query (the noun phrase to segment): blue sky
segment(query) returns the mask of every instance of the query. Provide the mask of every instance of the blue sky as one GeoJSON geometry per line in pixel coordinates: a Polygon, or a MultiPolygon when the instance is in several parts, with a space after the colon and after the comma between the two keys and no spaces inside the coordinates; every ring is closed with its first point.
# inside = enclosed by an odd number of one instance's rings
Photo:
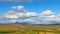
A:
{"type": "MultiPolygon", "coordinates": [[[[8,25],[9,23],[16,23],[16,22],[23,23],[25,22],[26,23],[26,22],[30,24],[55,24],[57,23],[60,24],[60,0],[32,0],[32,2],[30,2],[30,0],[29,0],[29,2],[24,1],[24,2],[14,2],[15,1],[9,0],[9,2],[5,2],[8,1],[8,0],[5,1],[5,0],[2,1],[2,0],[0,0],[0,14],[3,14],[3,15],[0,15],[0,23],[7,23],[8,25]],[[14,9],[14,10],[17,9],[17,12],[14,12],[10,10],[13,10],[14,9]],[[30,12],[24,12],[24,9],[25,9],[30,12]],[[37,12],[35,13],[35,12],[37,12]],[[5,13],[7,13],[5,14],[5,13]],[[56,13],[54,14],[54,13],[56,13]],[[37,14],[36,14],[37,13],[37,14]],[[18,18],[19,18],[19,19],[18,18]],[[10,20],[11,19],[11,20],[10,20]],[[9,21],[9,22],[8,22],[9,21]]],[[[17,1],[17,0],[16,1],[17,1]]]]}
{"type": "Polygon", "coordinates": [[[10,10],[11,10],[12,5],[13,6],[17,6],[22,5],[24,6],[26,10],[31,11],[35,11],[33,12],[39,13],[43,12],[45,10],[51,10],[57,14],[59,14],[60,12],[60,0],[35,0],[37,1],[27,2],[0,2],[0,14],[3,14],[10,10]]]}

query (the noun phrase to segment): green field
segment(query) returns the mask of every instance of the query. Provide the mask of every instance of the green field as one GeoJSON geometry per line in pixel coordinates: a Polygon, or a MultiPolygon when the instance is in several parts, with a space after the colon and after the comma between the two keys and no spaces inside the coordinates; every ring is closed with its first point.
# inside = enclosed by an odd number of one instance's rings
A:
{"type": "Polygon", "coordinates": [[[60,25],[21,25],[17,24],[19,25],[0,25],[0,34],[60,34],[60,25]]]}

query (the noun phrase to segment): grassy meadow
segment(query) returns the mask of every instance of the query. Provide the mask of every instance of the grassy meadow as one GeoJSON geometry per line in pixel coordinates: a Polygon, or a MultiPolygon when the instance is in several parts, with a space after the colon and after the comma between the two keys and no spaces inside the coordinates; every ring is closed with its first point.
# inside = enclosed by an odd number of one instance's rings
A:
{"type": "Polygon", "coordinates": [[[0,34],[60,34],[60,25],[23,25],[17,24],[19,25],[15,24],[13,25],[0,25],[0,34]]]}

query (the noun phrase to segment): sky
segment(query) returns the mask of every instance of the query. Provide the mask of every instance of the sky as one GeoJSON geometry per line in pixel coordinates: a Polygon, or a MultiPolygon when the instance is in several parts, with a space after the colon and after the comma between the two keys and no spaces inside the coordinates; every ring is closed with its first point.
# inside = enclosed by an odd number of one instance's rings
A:
{"type": "Polygon", "coordinates": [[[60,0],[0,0],[0,24],[10,24],[18,22],[19,23],[23,23],[26,24],[24,23],[29,24],[60,24],[60,0]]]}
{"type": "Polygon", "coordinates": [[[31,12],[41,13],[42,12],[45,10],[52,10],[52,12],[56,12],[54,13],[59,14],[60,12],[60,0],[33,0],[29,1],[31,0],[21,2],[22,1],[20,0],[20,2],[11,1],[12,2],[0,1],[0,14],[5,14],[8,10],[12,10],[11,7],[13,6],[17,6],[21,5],[25,7],[25,9],[31,12]]]}

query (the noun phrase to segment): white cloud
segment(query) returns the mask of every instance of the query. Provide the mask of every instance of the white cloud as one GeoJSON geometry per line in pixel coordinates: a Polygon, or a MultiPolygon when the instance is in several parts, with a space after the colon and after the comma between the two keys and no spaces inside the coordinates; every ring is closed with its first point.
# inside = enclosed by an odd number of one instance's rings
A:
{"type": "Polygon", "coordinates": [[[20,11],[18,12],[23,12],[24,8],[24,6],[17,6],[17,9],[20,11]]]}
{"type": "Polygon", "coordinates": [[[54,15],[54,14],[51,10],[48,10],[44,11],[40,14],[46,16],[54,15]]]}
{"type": "Polygon", "coordinates": [[[58,16],[54,14],[51,10],[46,10],[48,11],[45,11],[41,13],[39,18],[38,21],[39,22],[40,22],[43,24],[54,24],[59,23],[60,19],[59,17],[58,19],[58,16]],[[40,18],[40,21],[39,20],[40,18]],[[42,23],[42,22],[43,22],[44,23],[42,23]]]}
{"type": "Polygon", "coordinates": [[[38,15],[34,12],[28,12],[27,11],[26,16],[36,16],[38,15]]]}
{"type": "Polygon", "coordinates": [[[37,14],[34,12],[28,12],[26,11],[25,13],[24,8],[24,6],[15,6],[17,7],[13,7],[13,9],[17,8],[17,10],[19,11],[15,12],[12,10],[13,11],[8,11],[5,15],[1,16],[0,17],[0,23],[11,23],[9,22],[14,23],[16,22],[23,23],[36,24],[53,24],[60,23],[60,15],[55,15],[55,13],[50,10],[43,11],[42,13],[38,14],[37,14]]]}
{"type": "Polygon", "coordinates": [[[18,16],[15,12],[11,11],[8,11],[5,15],[6,18],[18,18],[18,16]]]}
{"type": "Polygon", "coordinates": [[[15,9],[18,7],[14,6],[10,8],[15,9]]]}

